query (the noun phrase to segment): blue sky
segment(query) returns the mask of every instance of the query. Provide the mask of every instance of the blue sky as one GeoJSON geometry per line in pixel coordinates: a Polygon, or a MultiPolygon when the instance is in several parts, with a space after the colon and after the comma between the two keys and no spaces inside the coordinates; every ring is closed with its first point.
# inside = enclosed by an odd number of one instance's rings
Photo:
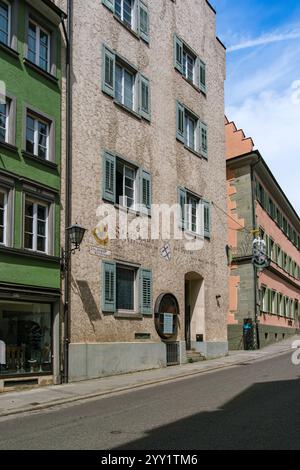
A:
{"type": "Polygon", "coordinates": [[[217,11],[217,34],[227,47],[226,113],[229,120],[234,120],[239,128],[243,128],[246,134],[253,138],[255,145],[260,151],[296,210],[300,213],[300,0],[210,0],[217,11]]]}

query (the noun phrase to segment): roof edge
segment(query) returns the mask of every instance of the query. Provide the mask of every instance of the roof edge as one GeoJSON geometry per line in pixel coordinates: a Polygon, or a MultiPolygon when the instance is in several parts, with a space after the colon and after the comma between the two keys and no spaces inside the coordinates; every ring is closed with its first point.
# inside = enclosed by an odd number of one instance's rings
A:
{"type": "Polygon", "coordinates": [[[42,0],[43,3],[47,6],[62,19],[66,19],[67,18],[67,14],[55,4],[54,4],[52,0],[42,0]]]}
{"type": "Polygon", "coordinates": [[[217,14],[216,10],[215,9],[211,4],[209,1],[210,0],[206,0],[206,2],[207,4],[214,13],[217,14]]]}
{"type": "Polygon", "coordinates": [[[216,38],[216,39],[225,50],[226,52],[227,48],[224,44],[217,35],[216,38]]]}
{"type": "Polygon", "coordinates": [[[294,216],[297,220],[300,227],[300,217],[296,210],[281,187],[277,180],[273,174],[270,168],[264,159],[259,151],[260,150],[253,150],[253,151],[246,154],[243,154],[233,158],[226,160],[226,165],[231,165],[240,160],[247,159],[251,159],[251,157],[257,157],[256,162],[257,164],[261,163],[269,174],[270,177],[285,200],[290,209],[294,216]]]}

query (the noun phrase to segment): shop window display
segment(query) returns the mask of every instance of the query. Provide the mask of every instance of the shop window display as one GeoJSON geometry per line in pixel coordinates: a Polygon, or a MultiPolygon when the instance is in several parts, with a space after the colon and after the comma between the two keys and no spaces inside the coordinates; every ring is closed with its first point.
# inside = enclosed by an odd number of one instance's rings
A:
{"type": "Polygon", "coordinates": [[[0,375],[5,375],[51,373],[52,369],[52,343],[51,320],[51,304],[26,303],[6,301],[0,301],[0,375]]]}

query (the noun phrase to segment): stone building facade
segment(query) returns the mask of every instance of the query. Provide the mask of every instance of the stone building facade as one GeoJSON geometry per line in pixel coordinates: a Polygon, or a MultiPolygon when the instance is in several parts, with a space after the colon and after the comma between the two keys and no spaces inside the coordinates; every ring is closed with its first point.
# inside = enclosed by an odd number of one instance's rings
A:
{"type": "Polygon", "coordinates": [[[234,123],[226,121],[226,141],[227,175],[229,244],[231,250],[230,281],[230,305],[228,317],[228,330],[229,348],[234,349],[244,348],[243,333],[244,320],[250,319],[253,323],[257,322],[258,345],[262,347],[295,334],[299,328],[300,276],[300,222],[299,218],[260,154],[254,147],[252,139],[245,137],[243,130],[238,130],[234,123]],[[264,240],[270,265],[266,268],[255,273],[252,264],[252,247],[253,239],[258,236],[264,240]]]}
{"type": "MultiPolygon", "coordinates": [[[[72,63],[72,219],[88,230],[81,248],[72,259],[72,276],[70,314],[69,376],[72,381],[132,371],[162,367],[172,363],[188,361],[186,351],[194,349],[209,358],[227,354],[228,269],[226,258],[226,201],[224,108],[225,48],[216,37],[216,13],[206,0],[156,0],[84,1],[74,0],[72,15],[73,40],[71,45],[72,63]],[[155,206],[187,206],[179,216],[177,207],[172,226],[183,236],[189,231],[192,240],[200,243],[200,250],[187,250],[187,239],[175,240],[172,235],[153,239],[150,229],[136,240],[122,240],[123,222],[118,222],[114,238],[111,219],[100,220],[104,203],[106,210],[139,222],[154,222],[155,206]]],[[[56,1],[60,7],[67,9],[67,1],[56,1]]]]}

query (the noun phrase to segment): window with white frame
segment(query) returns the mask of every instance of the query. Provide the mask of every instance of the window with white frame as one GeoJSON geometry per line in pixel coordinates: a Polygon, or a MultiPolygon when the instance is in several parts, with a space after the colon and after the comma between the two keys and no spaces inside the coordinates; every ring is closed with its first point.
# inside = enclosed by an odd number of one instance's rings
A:
{"type": "Polygon", "coordinates": [[[11,5],[5,1],[1,0],[0,1],[0,42],[8,46],[10,45],[11,27],[11,5]]]}
{"type": "Polygon", "coordinates": [[[262,311],[264,312],[268,312],[269,305],[268,304],[268,290],[267,288],[263,286],[261,290],[262,292],[262,311]]]}
{"type": "Polygon", "coordinates": [[[31,154],[36,156],[44,160],[49,160],[49,137],[50,127],[49,123],[43,120],[28,112],[27,111],[26,122],[26,151],[31,154]]]}
{"type": "Polygon", "coordinates": [[[134,99],[135,75],[128,69],[122,65],[116,62],[115,79],[115,99],[122,104],[133,111],[135,107],[134,99]]]}
{"type": "Polygon", "coordinates": [[[200,199],[188,193],[187,194],[187,230],[197,234],[200,233],[200,206],[199,208],[200,203],[200,199]]]}
{"type": "Polygon", "coordinates": [[[48,224],[49,206],[45,203],[26,197],[25,202],[24,246],[25,248],[30,250],[35,251],[46,253],[48,252],[48,224]]]}
{"type": "Polygon", "coordinates": [[[116,200],[120,205],[131,209],[135,209],[136,204],[137,182],[137,173],[136,168],[128,164],[121,161],[122,160],[117,160],[116,167],[116,200]]]}
{"type": "Polygon", "coordinates": [[[115,102],[119,103],[138,114],[150,122],[151,118],[150,87],[150,82],[145,76],[138,72],[134,66],[130,64],[123,58],[118,55],[112,50],[103,44],[102,81],[102,91],[114,98],[115,102]]]}
{"type": "Polygon", "coordinates": [[[204,158],[208,158],[208,130],[207,125],[200,121],[199,117],[179,102],[176,102],[176,138],[181,142],[189,149],[204,157],[204,158]]]}
{"type": "Polygon", "coordinates": [[[283,297],[284,296],[280,293],[278,293],[278,312],[280,316],[283,316],[284,314],[283,297]]]}
{"type": "Polygon", "coordinates": [[[184,77],[193,83],[194,83],[195,79],[195,57],[188,52],[184,47],[183,50],[183,73],[184,77]]]}
{"type": "Polygon", "coordinates": [[[140,211],[146,214],[151,213],[152,197],[152,181],[151,174],[143,169],[112,153],[105,151],[103,153],[103,188],[102,195],[103,199],[130,209],[140,211]]]}
{"type": "Polygon", "coordinates": [[[111,10],[118,19],[128,28],[135,32],[137,36],[144,40],[145,42],[149,43],[150,36],[150,32],[149,11],[147,4],[142,0],[102,0],[102,3],[111,10]]]}
{"type": "Polygon", "coordinates": [[[7,191],[3,190],[0,187],[0,243],[1,245],[5,245],[7,240],[7,214],[8,198],[7,191]]]}
{"type": "Polygon", "coordinates": [[[211,235],[211,230],[210,226],[211,224],[210,203],[207,201],[202,199],[198,196],[188,191],[187,189],[179,187],[178,190],[178,203],[180,210],[178,219],[179,224],[179,228],[189,231],[197,235],[204,236],[204,238],[210,239],[211,235]]]}
{"type": "Polygon", "coordinates": [[[137,269],[133,268],[123,265],[117,265],[116,270],[116,305],[117,311],[124,311],[133,312],[137,311],[137,290],[136,286],[137,276],[137,269]]]}
{"type": "Polygon", "coordinates": [[[37,23],[30,18],[28,26],[28,51],[27,58],[32,62],[47,72],[50,72],[50,47],[51,37],[49,33],[37,23]]]}
{"type": "Polygon", "coordinates": [[[115,0],[115,13],[118,18],[131,28],[133,28],[134,24],[133,23],[134,17],[133,19],[134,13],[134,0],[115,0]]]}
{"type": "Polygon", "coordinates": [[[197,147],[197,137],[196,133],[197,125],[196,118],[192,117],[187,111],[185,117],[186,128],[186,132],[185,136],[186,140],[186,146],[195,151],[196,151],[197,147]]]}
{"type": "Polygon", "coordinates": [[[122,263],[118,263],[114,261],[103,261],[102,266],[102,309],[106,312],[130,315],[138,313],[144,315],[152,315],[152,274],[151,270],[122,263]]]}
{"type": "Polygon", "coordinates": [[[8,100],[5,100],[5,102],[0,102],[0,142],[8,142],[9,121],[9,111],[10,105],[8,100]]]}
{"type": "Polygon", "coordinates": [[[275,314],[276,312],[276,293],[275,291],[271,291],[270,298],[271,302],[270,303],[270,313],[271,313],[275,314]]]}
{"type": "Polygon", "coordinates": [[[197,88],[206,94],[206,65],[188,45],[179,37],[175,33],[174,38],[174,66],[182,75],[185,78],[197,88]]]}

